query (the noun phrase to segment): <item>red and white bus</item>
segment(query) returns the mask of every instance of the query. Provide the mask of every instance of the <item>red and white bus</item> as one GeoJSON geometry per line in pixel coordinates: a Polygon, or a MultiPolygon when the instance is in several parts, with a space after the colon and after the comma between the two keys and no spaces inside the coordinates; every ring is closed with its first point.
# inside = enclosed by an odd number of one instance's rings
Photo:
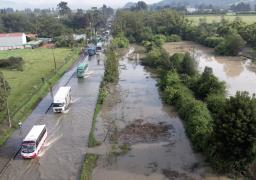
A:
{"type": "Polygon", "coordinates": [[[44,141],[46,140],[47,134],[46,126],[44,125],[34,125],[30,131],[24,139],[22,143],[21,152],[21,156],[24,158],[33,158],[37,156],[40,150],[43,145],[44,141]]]}

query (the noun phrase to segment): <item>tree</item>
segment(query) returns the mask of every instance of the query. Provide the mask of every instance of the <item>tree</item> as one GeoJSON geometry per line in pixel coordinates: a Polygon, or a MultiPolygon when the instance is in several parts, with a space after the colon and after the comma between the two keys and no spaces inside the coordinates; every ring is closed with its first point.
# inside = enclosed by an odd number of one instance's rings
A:
{"type": "Polygon", "coordinates": [[[6,81],[2,72],[0,72],[0,111],[2,111],[6,109],[6,104],[7,98],[10,93],[10,89],[11,89],[7,81],[6,81]]]}
{"type": "Polygon", "coordinates": [[[255,97],[250,97],[248,92],[237,92],[236,96],[228,98],[223,109],[219,115],[214,122],[214,131],[215,137],[217,144],[217,150],[222,160],[225,161],[226,168],[230,168],[238,170],[244,169],[248,163],[252,162],[256,157],[255,145],[256,141],[256,101],[255,97]]]}
{"type": "Polygon", "coordinates": [[[189,53],[186,53],[182,62],[181,65],[182,69],[181,67],[181,73],[187,74],[187,75],[191,76],[195,75],[197,71],[196,68],[196,61],[191,57],[189,53]]]}
{"type": "Polygon", "coordinates": [[[147,8],[147,4],[143,1],[138,1],[136,6],[137,10],[146,10],[147,8]]]}
{"type": "Polygon", "coordinates": [[[62,1],[57,5],[57,9],[59,10],[60,15],[64,16],[65,15],[69,15],[71,13],[71,9],[68,7],[68,3],[63,1],[62,1]]]}
{"type": "Polygon", "coordinates": [[[195,84],[193,88],[193,89],[195,93],[198,98],[203,100],[204,99],[209,95],[212,94],[218,94],[223,96],[224,98],[225,92],[225,86],[224,82],[220,82],[216,76],[215,77],[212,71],[212,68],[208,67],[205,67],[204,71],[198,80],[195,84]]]}
{"type": "Polygon", "coordinates": [[[215,49],[215,50],[218,54],[225,55],[230,55],[234,56],[238,55],[238,54],[245,45],[245,42],[241,36],[237,33],[233,33],[226,36],[225,35],[224,41],[221,42],[215,49]]]}

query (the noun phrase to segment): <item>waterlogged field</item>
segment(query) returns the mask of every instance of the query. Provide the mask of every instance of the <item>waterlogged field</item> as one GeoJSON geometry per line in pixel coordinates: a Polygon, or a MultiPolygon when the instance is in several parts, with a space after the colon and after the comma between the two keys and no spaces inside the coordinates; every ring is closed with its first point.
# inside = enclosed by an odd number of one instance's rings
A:
{"type": "Polygon", "coordinates": [[[56,63],[57,68],[61,67],[65,62],[69,60],[64,57],[71,58],[73,53],[71,49],[63,48],[57,48],[52,51],[52,49],[47,49],[39,48],[37,49],[12,50],[10,51],[0,51],[0,59],[7,58],[12,56],[17,57],[22,57],[25,62],[23,66],[23,71],[0,69],[4,74],[5,77],[9,83],[11,87],[11,93],[9,97],[9,102],[11,111],[17,108],[20,104],[28,99],[42,83],[42,78],[48,78],[54,74],[54,65],[53,52],[55,57],[56,63]],[[67,56],[72,55],[69,57],[67,56]]]}
{"type": "Polygon", "coordinates": [[[232,21],[237,17],[239,17],[245,22],[249,24],[252,24],[256,22],[256,15],[237,15],[239,16],[233,15],[223,15],[225,16],[219,15],[187,15],[189,16],[185,16],[190,20],[191,20],[196,24],[198,24],[200,20],[200,19],[204,19],[205,18],[208,23],[211,23],[215,21],[216,22],[220,22],[223,16],[226,20],[232,21]]]}

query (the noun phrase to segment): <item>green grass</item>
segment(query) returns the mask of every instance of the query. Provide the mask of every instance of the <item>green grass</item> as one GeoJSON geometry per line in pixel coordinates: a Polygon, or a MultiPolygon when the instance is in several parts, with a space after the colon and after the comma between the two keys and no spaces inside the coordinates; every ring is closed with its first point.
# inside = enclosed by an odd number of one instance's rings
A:
{"type": "MultiPolygon", "coordinates": [[[[42,83],[41,79],[42,77],[47,78],[54,73],[54,65],[52,53],[52,49],[37,48],[39,49],[26,49],[22,50],[2,51],[0,53],[0,59],[10,57],[10,56],[21,57],[23,58],[25,62],[23,71],[14,71],[10,70],[0,69],[4,74],[5,77],[9,83],[11,87],[11,93],[9,97],[9,102],[11,111],[13,111],[17,108],[27,99],[35,92],[42,83]]],[[[56,60],[57,68],[58,68],[64,64],[64,59],[71,53],[72,53],[70,49],[62,48],[54,49],[54,52],[56,60]]]]}
{"type": "MultiPolygon", "coordinates": [[[[220,22],[222,18],[222,15],[187,15],[189,16],[185,16],[190,20],[191,20],[196,24],[198,24],[200,19],[205,18],[207,19],[205,20],[209,23],[214,22],[212,21],[220,22]]],[[[227,20],[231,21],[235,19],[236,17],[240,17],[244,22],[248,24],[252,24],[256,22],[256,15],[237,15],[239,16],[231,15],[224,15],[224,18],[227,20]]]]}
{"type": "Polygon", "coordinates": [[[100,145],[100,142],[96,140],[95,135],[94,137],[94,132],[96,124],[97,116],[99,113],[101,109],[102,104],[101,104],[98,102],[97,102],[94,113],[92,122],[92,126],[89,134],[88,143],[88,147],[94,147],[100,145]]]}
{"type": "Polygon", "coordinates": [[[0,52],[0,59],[12,56],[19,56],[23,57],[25,62],[23,71],[14,71],[10,70],[0,69],[4,74],[11,87],[11,93],[8,99],[10,106],[11,116],[13,127],[12,129],[6,129],[6,125],[1,124],[0,133],[0,145],[4,144],[4,143],[8,138],[17,126],[18,121],[23,121],[31,113],[33,109],[40,100],[47,94],[49,87],[49,83],[42,83],[41,77],[44,77],[50,83],[54,85],[58,80],[73,63],[77,59],[78,55],[78,49],[73,50],[64,48],[54,49],[55,56],[57,65],[57,73],[54,72],[54,67],[53,63],[52,50],[48,49],[40,49],[26,50],[22,50],[6,51],[0,52]]]}
{"type": "Polygon", "coordinates": [[[82,172],[80,178],[80,180],[90,180],[91,178],[92,171],[96,166],[97,161],[98,157],[98,155],[92,154],[86,154],[86,155],[83,166],[82,172]]]}

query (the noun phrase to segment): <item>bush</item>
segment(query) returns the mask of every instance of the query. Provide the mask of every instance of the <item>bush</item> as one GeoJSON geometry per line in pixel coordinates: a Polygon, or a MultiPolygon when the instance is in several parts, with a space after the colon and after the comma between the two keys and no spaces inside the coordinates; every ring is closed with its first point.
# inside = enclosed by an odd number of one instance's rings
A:
{"type": "Polygon", "coordinates": [[[119,35],[113,39],[112,42],[112,47],[117,48],[127,48],[129,45],[129,40],[123,35],[119,35]]]}
{"type": "Polygon", "coordinates": [[[172,68],[173,68],[177,70],[177,72],[181,72],[182,70],[182,63],[184,59],[184,54],[182,53],[175,53],[174,55],[170,57],[170,60],[172,68]]]}
{"type": "Polygon", "coordinates": [[[68,47],[72,48],[74,46],[75,42],[72,35],[67,35],[69,36],[63,35],[58,37],[57,36],[54,40],[55,42],[55,46],[58,47],[68,47]]]}
{"type": "Polygon", "coordinates": [[[171,34],[173,35],[167,36],[166,41],[169,42],[179,42],[183,39],[178,35],[176,34],[171,34]]]}
{"type": "Polygon", "coordinates": [[[161,47],[162,46],[165,41],[166,43],[166,37],[165,36],[161,34],[156,34],[158,35],[154,35],[152,40],[157,47],[161,47]]]}
{"type": "Polygon", "coordinates": [[[225,161],[225,167],[219,167],[221,168],[225,168],[226,171],[231,169],[236,170],[243,170],[247,165],[255,160],[256,156],[255,146],[256,142],[256,101],[255,97],[250,97],[248,92],[237,92],[236,96],[228,98],[223,109],[219,114],[218,118],[215,119],[214,124],[214,133],[217,145],[218,145],[218,153],[221,159],[225,161]]]}
{"type": "Polygon", "coordinates": [[[212,119],[208,110],[206,106],[203,102],[196,100],[193,96],[191,91],[185,86],[181,82],[178,75],[175,71],[169,71],[161,80],[160,84],[164,91],[164,100],[168,103],[176,106],[179,114],[185,122],[186,126],[186,130],[194,145],[198,150],[204,151],[208,148],[209,142],[211,138],[212,132],[212,119]]]}
{"type": "Polygon", "coordinates": [[[119,63],[117,58],[113,50],[112,49],[108,50],[108,51],[106,55],[107,56],[105,66],[104,81],[109,82],[116,82],[117,78],[118,80],[119,72],[119,68],[118,70],[119,63]]]}
{"type": "Polygon", "coordinates": [[[23,70],[23,66],[24,62],[22,57],[10,57],[7,59],[0,59],[0,68],[4,68],[13,69],[21,70],[21,71],[23,70]]]}
{"type": "Polygon", "coordinates": [[[218,78],[213,74],[212,69],[213,68],[205,67],[204,71],[200,76],[197,82],[194,83],[194,87],[192,88],[195,93],[196,97],[203,100],[210,94],[218,94],[223,96],[224,98],[225,94],[225,83],[218,80],[218,78]]]}
{"type": "Polygon", "coordinates": [[[169,64],[169,56],[168,54],[164,49],[160,48],[154,48],[148,52],[145,58],[142,59],[142,64],[148,66],[156,68],[156,67],[163,66],[163,67],[167,65],[165,64],[169,64]]]}
{"type": "Polygon", "coordinates": [[[224,41],[224,38],[223,37],[215,36],[209,36],[211,37],[207,37],[205,40],[205,43],[204,43],[206,46],[214,48],[224,41]]]}
{"type": "Polygon", "coordinates": [[[181,64],[181,68],[179,73],[183,73],[188,75],[191,76],[195,75],[197,72],[197,65],[195,60],[191,57],[189,53],[186,53],[183,60],[181,64]]]}
{"type": "Polygon", "coordinates": [[[216,52],[221,55],[230,55],[234,56],[238,55],[238,54],[245,45],[245,42],[239,34],[235,33],[231,34],[230,34],[226,36],[225,35],[224,41],[221,42],[215,49],[216,52]]]}

